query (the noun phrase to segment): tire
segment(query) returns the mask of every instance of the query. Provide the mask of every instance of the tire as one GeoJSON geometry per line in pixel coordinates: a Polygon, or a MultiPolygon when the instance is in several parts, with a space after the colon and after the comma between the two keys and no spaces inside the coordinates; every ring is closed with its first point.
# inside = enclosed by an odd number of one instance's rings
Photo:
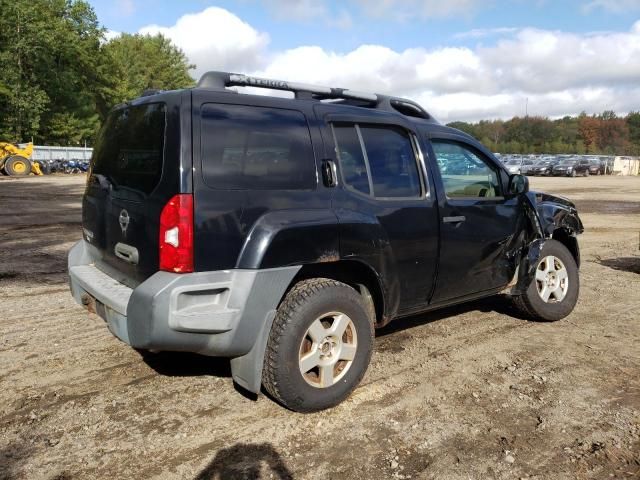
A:
{"type": "Polygon", "coordinates": [[[369,316],[367,307],[362,297],[356,290],[338,281],[322,278],[300,281],[291,289],[279,307],[270,332],[265,357],[262,382],[267,392],[277,401],[287,408],[299,412],[311,412],[333,407],[347,398],[363,377],[369,364],[372,352],[374,335],[373,320],[369,316]],[[331,328],[344,327],[343,334],[339,336],[331,336],[331,328]],[[300,362],[304,357],[308,359],[306,367],[300,362]]]}
{"type": "Polygon", "coordinates": [[[585,177],[589,177],[590,175],[590,171],[587,169],[586,168],[584,175],[585,177]]]}
{"type": "Polygon", "coordinates": [[[576,177],[577,175],[575,170],[572,170],[571,175],[571,177],[576,177]]]}
{"type": "Polygon", "coordinates": [[[513,298],[515,305],[527,318],[537,321],[557,321],[569,315],[573,310],[577,302],[579,294],[579,273],[574,257],[563,244],[555,240],[548,240],[542,247],[539,261],[536,267],[536,274],[524,294],[513,298]],[[563,266],[566,273],[566,288],[564,292],[556,290],[560,299],[553,293],[553,299],[548,295],[548,301],[543,300],[545,282],[543,278],[550,262],[547,260],[554,256],[554,272],[555,284],[561,287],[563,283],[560,271],[557,267],[563,266]]]}
{"type": "Polygon", "coordinates": [[[18,155],[14,155],[7,158],[4,165],[4,169],[7,175],[12,176],[28,176],[31,172],[31,164],[30,160],[24,157],[18,155]]]}

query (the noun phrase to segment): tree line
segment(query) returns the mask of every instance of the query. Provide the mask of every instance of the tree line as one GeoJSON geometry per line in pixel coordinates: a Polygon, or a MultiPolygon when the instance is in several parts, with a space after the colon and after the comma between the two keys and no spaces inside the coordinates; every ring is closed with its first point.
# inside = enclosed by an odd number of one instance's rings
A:
{"type": "Polygon", "coordinates": [[[577,116],[568,116],[554,120],[544,117],[516,117],[506,121],[500,120],[483,120],[476,123],[452,122],[447,125],[461,130],[477,138],[494,152],[532,154],[540,153],[563,154],[640,155],[640,112],[631,112],[624,117],[618,117],[614,111],[607,111],[596,115],[588,115],[584,112],[577,116]]]}
{"type": "Polygon", "coordinates": [[[91,144],[101,123],[110,109],[115,105],[139,96],[144,90],[184,88],[194,84],[188,70],[193,68],[182,51],[161,35],[149,36],[123,34],[107,41],[105,28],[101,26],[92,7],[84,0],[0,0],[0,116],[0,141],[21,142],[33,140],[37,143],[56,145],[74,145],[91,144]]]}

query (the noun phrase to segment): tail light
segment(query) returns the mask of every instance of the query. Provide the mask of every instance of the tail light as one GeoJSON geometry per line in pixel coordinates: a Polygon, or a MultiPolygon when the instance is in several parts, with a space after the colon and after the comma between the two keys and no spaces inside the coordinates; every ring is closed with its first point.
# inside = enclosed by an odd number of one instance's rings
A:
{"type": "Polygon", "coordinates": [[[178,273],[188,273],[193,271],[193,196],[189,194],[178,194],[171,198],[163,208],[160,217],[159,246],[159,266],[160,270],[178,273]]]}

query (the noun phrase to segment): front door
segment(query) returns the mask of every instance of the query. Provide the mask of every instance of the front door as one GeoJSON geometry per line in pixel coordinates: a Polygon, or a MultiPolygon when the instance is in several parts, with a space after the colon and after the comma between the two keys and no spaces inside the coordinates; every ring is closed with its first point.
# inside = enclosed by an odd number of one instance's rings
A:
{"type": "Polygon", "coordinates": [[[496,160],[460,136],[431,137],[431,160],[437,167],[433,169],[439,177],[438,199],[441,230],[441,244],[437,283],[431,303],[436,304],[500,288],[507,285],[515,273],[514,257],[521,242],[518,231],[520,213],[519,198],[504,196],[508,177],[496,160]]]}

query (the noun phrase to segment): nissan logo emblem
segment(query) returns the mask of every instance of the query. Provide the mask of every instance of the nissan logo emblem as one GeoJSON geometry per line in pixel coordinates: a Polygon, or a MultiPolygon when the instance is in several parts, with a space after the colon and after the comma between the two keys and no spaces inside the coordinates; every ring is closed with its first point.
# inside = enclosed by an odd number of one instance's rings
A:
{"type": "Polygon", "coordinates": [[[119,217],[119,222],[122,232],[123,235],[126,235],[126,233],[130,220],[130,218],[128,212],[124,209],[120,212],[119,217]]]}

